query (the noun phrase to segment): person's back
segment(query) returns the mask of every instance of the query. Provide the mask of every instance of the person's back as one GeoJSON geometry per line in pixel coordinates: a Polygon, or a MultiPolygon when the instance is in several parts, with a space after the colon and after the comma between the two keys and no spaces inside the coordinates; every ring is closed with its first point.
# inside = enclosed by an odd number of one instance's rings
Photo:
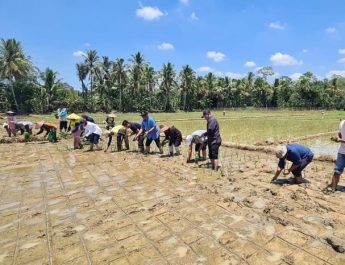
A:
{"type": "Polygon", "coordinates": [[[147,119],[142,121],[142,125],[141,126],[145,131],[149,131],[152,127],[153,128],[155,129],[150,133],[147,136],[148,139],[155,139],[159,138],[159,130],[154,119],[150,116],[147,119]]]}
{"type": "Polygon", "coordinates": [[[296,163],[301,159],[313,157],[314,154],[312,152],[308,147],[298,144],[287,144],[287,152],[286,159],[289,161],[296,163]]]}
{"type": "Polygon", "coordinates": [[[220,130],[218,122],[215,117],[211,116],[207,123],[207,131],[208,143],[209,145],[214,144],[221,144],[222,139],[221,138],[220,134],[220,130]]]}

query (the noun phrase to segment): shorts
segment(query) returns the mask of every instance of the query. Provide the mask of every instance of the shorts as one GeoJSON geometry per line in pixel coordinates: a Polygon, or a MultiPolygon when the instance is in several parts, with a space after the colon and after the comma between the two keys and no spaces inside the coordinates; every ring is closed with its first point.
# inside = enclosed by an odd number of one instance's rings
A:
{"type": "Polygon", "coordinates": [[[312,161],[313,157],[309,157],[307,158],[303,158],[301,163],[299,167],[291,172],[294,176],[295,177],[302,177],[302,172],[312,161]]]}
{"type": "Polygon", "coordinates": [[[64,129],[67,130],[67,128],[68,122],[66,121],[60,121],[60,131],[64,129]]]}
{"type": "Polygon", "coordinates": [[[99,143],[100,135],[93,133],[88,137],[88,138],[91,144],[95,144],[97,145],[99,143]]]}
{"type": "Polygon", "coordinates": [[[207,147],[206,144],[202,144],[198,143],[199,144],[195,144],[195,152],[199,152],[200,150],[205,151],[207,147]]]}
{"type": "Polygon", "coordinates": [[[174,141],[169,142],[169,146],[173,146],[172,145],[176,147],[179,147],[181,145],[182,139],[183,138],[177,138],[173,140],[174,141]]]}
{"type": "Polygon", "coordinates": [[[152,141],[155,141],[156,144],[159,149],[161,147],[160,138],[155,138],[157,139],[147,139],[145,145],[147,147],[149,147],[151,145],[152,141]]]}
{"type": "Polygon", "coordinates": [[[335,166],[334,173],[340,175],[343,173],[345,166],[345,154],[338,153],[337,155],[337,159],[335,163],[335,166]]]}
{"type": "Polygon", "coordinates": [[[218,159],[218,156],[220,144],[212,144],[208,146],[209,148],[209,159],[213,160],[218,159]]]}

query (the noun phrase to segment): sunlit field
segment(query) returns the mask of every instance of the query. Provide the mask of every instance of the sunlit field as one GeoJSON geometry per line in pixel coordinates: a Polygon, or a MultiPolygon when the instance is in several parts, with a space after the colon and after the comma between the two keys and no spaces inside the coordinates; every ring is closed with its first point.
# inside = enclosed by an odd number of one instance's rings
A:
{"type": "MultiPolygon", "coordinates": [[[[225,112],[221,111],[214,111],[213,115],[218,118],[220,124],[222,137],[224,142],[240,144],[261,144],[265,142],[270,142],[291,139],[299,137],[321,133],[336,131],[340,120],[345,118],[345,112],[341,111],[296,111],[282,110],[276,111],[266,110],[226,110],[225,112]]],[[[201,112],[178,112],[176,113],[153,113],[151,114],[159,124],[175,125],[185,136],[195,130],[206,128],[206,121],[201,118],[201,112]]],[[[42,120],[54,122],[59,122],[55,118],[53,114],[49,115],[18,116],[18,120],[26,120],[37,121],[42,120]]],[[[141,117],[136,113],[117,113],[116,123],[121,123],[125,119],[130,121],[141,122],[141,117]]],[[[100,124],[104,124],[106,113],[89,114],[100,124]]]]}

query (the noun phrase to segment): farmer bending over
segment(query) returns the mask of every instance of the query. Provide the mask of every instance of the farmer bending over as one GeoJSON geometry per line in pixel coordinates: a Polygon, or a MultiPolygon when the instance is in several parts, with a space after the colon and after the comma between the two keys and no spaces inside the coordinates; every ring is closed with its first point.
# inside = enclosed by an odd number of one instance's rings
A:
{"type": "Polygon", "coordinates": [[[153,140],[156,144],[161,154],[163,153],[163,150],[161,146],[160,139],[160,135],[159,130],[154,119],[150,116],[149,116],[147,111],[142,111],[140,115],[141,117],[142,115],[143,122],[142,120],[141,128],[135,138],[137,140],[139,136],[144,133],[144,139],[146,136],[145,148],[146,146],[145,152],[146,154],[150,153],[150,146],[153,140]]]}
{"type": "Polygon", "coordinates": [[[180,151],[179,148],[181,144],[182,140],[182,134],[176,127],[172,126],[167,126],[161,125],[160,128],[160,132],[165,134],[165,138],[163,141],[162,145],[164,145],[167,141],[169,144],[169,152],[170,156],[173,156],[173,149],[175,146],[176,155],[180,155],[180,151]]]}
{"type": "MultiPolygon", "coordinates": [[[[126,128],[131,130],[131,135],[138,135],[139,132],[141,128],[141,125],[138,123],[133,122],[129,122],[126,120],[124,120],[122,124],[126,128]]],[[[144,138],[143,134],[141,134],[137,137],[138,143],[138,147],[140,151],[140,152],[144,152],[144,138]]]]}
{"type": "Polygon", "coordinates": [[[305,180],[302,177],[302,171],[307,167],[309,163],[311,163],[314,155],[310,149],[302,145],[298,144],[288,144],[285,146],[278,146],[275,152],[276,156],[279,160],[278,166],[275,174],[271,181],[272,183],[277,179],[280,174],[284,169],[286,164],[286,160],[292,162],[291,167],[283,172],[284,175],[293,174],[295,183],[298,184],[304,183],[305,180]]]}
{"type": "Polygon", "coordinates": [[[111,130],[108,134],[108,142],[106,152],[110,146],[112,142],[113,136],[117,135],[117,150],[120,151],[122,150],[122,143],[124,140],[125,144],[126,150],[129,150],[129,141],[128,139],[129,129],[122,125],[118,125],[111,129],[111,130]]]}
{"type": "Polygon", "coordinates": [[[202,150],[202,159],[205,160],[207,160],[206,159],[207,137],[202,136],[206,133],[206,130],[196,130],[198,131],[194,131],[190,136],[189,134],[186,138],[186,142],[189,148],[188,154],[187,163],[191,161],[193,146],[193,144],[195,144],[196,160],[199,160],[200,158],[200,153],[202,150]]]}
{"type": "Polygon", "coordinates": [[[51,142],[57,142],[57,137],[56,135],[57,127],[55,124],[47,122],[41,121],[42,122],[37,122],[35,125],[35,129],[41,129],[35,134],[38,135],[44,132],[45,130],[46,132],[46,134],[44,136],[44,138],[48,136],[48,140],[51,142]]]}
{"type": "Polygon", "coordinates": [[[79,122],[82,127],[84,128],[85,132],[84,136],[90,141],[90,147],[89,151],[93,151],[94,144],[96,146],[97,150],[98,151],[102,149],[99,145],[99,140],[101,136],[102,132],[102,131],[99,126],[94,123],[84,120],[86,119],[81,119],[79,122]]]}

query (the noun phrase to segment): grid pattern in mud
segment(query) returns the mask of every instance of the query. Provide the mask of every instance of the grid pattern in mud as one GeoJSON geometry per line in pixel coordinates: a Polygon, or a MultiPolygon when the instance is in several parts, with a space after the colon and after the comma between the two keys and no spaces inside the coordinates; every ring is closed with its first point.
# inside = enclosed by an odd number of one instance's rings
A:
{"type": "Polygon", "coordinates": [[[86,153],[82,151],[67,151],[62,144],[36,144],[17,144],[9,146],[0,146],[1,159],[0,168],[0,263],[7,264],[303,264],[344,264],[345,256],[332,248],[343,245],[344,232],[343,193],[328,196],[321,194],[320,189],[325,183],[325,176],[332,172],[332,163],[314,163],[307,171],[307,178],[311,181],[310,185],[280,187],[269,183],[275,164],[270,155],[222,148],[223,166],[222,173],[213,173],[203,164],[186,164],[183,157],[162,158],[157,155],[147,157],[131,152],[106,154],[102,152],[86,153]]]}

